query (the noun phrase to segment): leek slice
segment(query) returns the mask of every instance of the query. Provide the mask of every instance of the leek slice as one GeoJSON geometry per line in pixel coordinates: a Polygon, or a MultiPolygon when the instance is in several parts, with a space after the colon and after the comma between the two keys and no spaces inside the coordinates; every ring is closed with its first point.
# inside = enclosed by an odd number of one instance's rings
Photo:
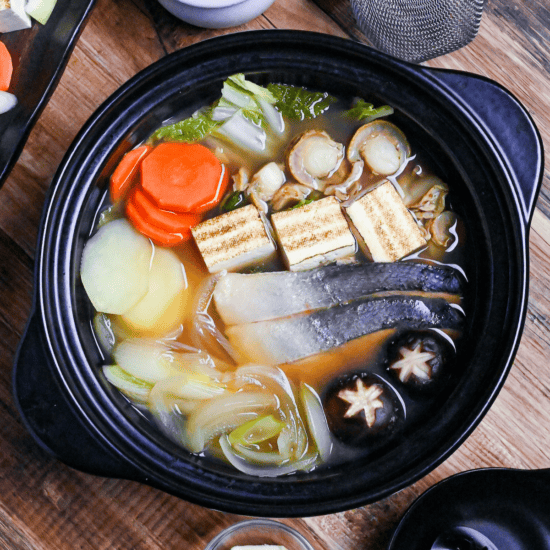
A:
{"type": "Polygon", "coordinates": [[[244,424],[230,433],[229,438],[230,443],[234,446],[238,444],[245,445],[250,445],[260,443],[270,439],[278,435],[286,424],[277,419],[272,415],[267,415],[259,417],[244,424]]]}
{"type": "Polygon", "coordinates": [[[317,465],[318,455],[316,454],[306,456],[296,461],[279,465],[252,464],[248,460],[238,455],[229,442],[227,436],[222,436],[219,440],[220,447],[228,461],[236,468],[245,474],[260,477],[275,477],[296,472],[302,470],[308,471],[312,469],[317,465]]]}
{"type": "Polygon", "coordinates": [[[137,378],[129,374],[117,365],[107,365],[102,369],[106,379],[113,385],[128,397],[133,400],[140,403],[146,403],[148,399],[153,386],[152,384],[137,378]]]}
{"type": "Polygon", "coordinates": [[[212,438],[235,428],[263,414],[269,409],[273,410],[277,408],[277,401],[274,395],[263,392],[238,392],[234,394],[222,395],[208,401],[192,413],[188,419],[187,426],[188,449],[192,452],[197,453],[202,452],[208,441],[212,438]]]}

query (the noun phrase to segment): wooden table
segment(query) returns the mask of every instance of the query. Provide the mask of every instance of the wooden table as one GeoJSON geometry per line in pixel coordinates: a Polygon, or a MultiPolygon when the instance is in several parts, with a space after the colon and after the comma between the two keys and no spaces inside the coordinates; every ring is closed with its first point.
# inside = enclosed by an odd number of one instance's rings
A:
{"type": "MultiPolygon", "coordinates": [[[[168,53],[209,37],[230,32],[272,28],[312,30],[363,41],[346,0],[277,0],[265,14],[241,28],[220,31],[200,30],[176,20],[153,0],[99,0],[75,48],[60,83],[34,129],[19,160],[0,192],[0,336],[2,372],[0,380],[0,549],[179,549],[200,550],[218,531],[244,518],[202,508],[133,482],[97,478],[74,471],[54,460],[37,447],[22,425],[11,396],[11,372],[15,350],[24,329],[31,305],[33,259],[40,215],[46,191],[58,165],[78,130],[101,102],[134,74],[168,53]]],[[[496,466],[533,469],[550,466],[550,346],[550,175],[547,169],[530,232],[531,280],[527,322],[515,364],[494,406],[473,434],[451,458],[418,483],[376,504],[329,516],[284,521],[301,531],[317,549],[385,549],[392,531],[410,503],[434,483],[457,472],[473,468],[496,466]]],[[[430,66],[465,70],[492,78],[511,90],[531,112],[546,144],[550,148],[550,95],[548,84],[550,65],[550,13],[546,0],[488,0],[478,37],[464,49],[426,63],[430,66]]]]}

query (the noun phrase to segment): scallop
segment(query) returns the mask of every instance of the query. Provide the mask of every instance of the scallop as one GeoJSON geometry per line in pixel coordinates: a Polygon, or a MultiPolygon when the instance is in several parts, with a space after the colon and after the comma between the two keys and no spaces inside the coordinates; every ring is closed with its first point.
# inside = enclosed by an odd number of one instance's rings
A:
{"type": "Polygon", "coordinates": [[[250,174],[248,170],[244,167],[240,167],[237,173],[232,176],[233,183],[233,187],[234,191],[244,192],[247,188],[249,184],[250,178],[250,174]]]}
{"type": "Polygon", "coordinates": [[[335,195],[338,199],[343,201],[349,199],[355,191],[359,191],[363,187],[359,184],[364,168],[364,160],[358,160],[352,163],[350,171],[348,175],[344,181],[327,186],[324,191],[325,195],[335,195]]]}
{"type": "Polygon", "coordinates": [[[283,169],[275,162],[270,162],[262,167],[259,171],[255,173],[249,185],[248,190],[251,194],[255,194],[260,200],[267,201],[271,200],[275,194],[285,182],[286,178],[283,169]]]}
{"type": "Polygon", "coordinates": [[[387,176],[395,173],[411,153],[410,145],[402,131],[392,123],[385,121],[374,121],[359,128],[350,141],[347,153],[347,158],[352,163],[362,159],[370,170],[377,175],[387,176]]]}
{"type": "Polygon", "coordinates": [[[323,191],[329,179],[339,168],[345,156],[344,151],[344,145],[333,140],[326,132],[317,130],[309,130],[299,135],[292,141],[287,153],[286,160],[289,171],[297,182],[317,190],[323,191]]]}
{"type": "Polygon", "coordinates": [[[407,205],[409,209],[413,211],[419,220],[427,220],[436,218],[445,210],[445,199],[449,191],[447,184],[437,178],[433,178],[435,181],[434,185],[423,195],[421,199],[412,204],[407,205]]]}
{"type": "Polygon", "coordinates": [[[306,199],[311,192],[311,188],[307,186],[295,183],[288,182],[281,186],[274,195],[271,203],[274,211],[281,211],[306,199]]]}
{"type": "Polygon", "coordinates": [[[444,211],[429,223],[428,227],[434,243],[442,247],[447,248],[455,242],[458,237],[456,231],[456,227],[458,219],[455,213],[448,211],[444,211]]]}

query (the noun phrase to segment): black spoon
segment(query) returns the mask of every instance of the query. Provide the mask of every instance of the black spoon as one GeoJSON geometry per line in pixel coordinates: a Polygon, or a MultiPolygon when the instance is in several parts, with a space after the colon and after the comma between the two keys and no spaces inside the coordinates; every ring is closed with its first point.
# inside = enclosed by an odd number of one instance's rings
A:
{"type": "Polygon", "coordinates": [[[392,538],[388,550],[550,550],[550,469],[538,470],[499,469],[474,470],[458,474],[441,482],[428,490],[416,500],[403,517],[392,538]]]}

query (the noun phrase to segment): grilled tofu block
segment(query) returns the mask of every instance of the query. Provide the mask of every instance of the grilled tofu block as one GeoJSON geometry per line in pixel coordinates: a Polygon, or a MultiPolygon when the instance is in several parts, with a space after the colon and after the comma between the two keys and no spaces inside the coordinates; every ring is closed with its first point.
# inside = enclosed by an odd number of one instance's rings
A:
{"type": "Polygon", "coordinates": [[[386,182],[372,190],[347,208],[346,212],[375,262],[392,262],[400,259],[427,245],[427,242],[413,216],[406,207],[398,192],[390,181],[386,182]]]}
{"type": "Polygon", "coordinates": [[[2,33],[20,30],[31,27],[31,20],[25,10],[25,0],[0,0],[0,32],[2,33]]]}
{"type": "Polygon", "coordinates": [[[301,207],[273,214],[271,220],[274,227],[288,268],[292,271],[297,271],[309,269],[328,264],[344,257],[352,255],[356,249],[356,242],[350,230],[338,200],[333,197],[328,197],[301,207]]]}
{"type": "Polygon", "coordinates": [[[276,250],[275,244],[269,235],[257,209],[252,204],[207,220],[190,229],[210,274],[225,270],[231,271],[242,269],[248,266],[268,260],[275,256],[276,250]]]}

